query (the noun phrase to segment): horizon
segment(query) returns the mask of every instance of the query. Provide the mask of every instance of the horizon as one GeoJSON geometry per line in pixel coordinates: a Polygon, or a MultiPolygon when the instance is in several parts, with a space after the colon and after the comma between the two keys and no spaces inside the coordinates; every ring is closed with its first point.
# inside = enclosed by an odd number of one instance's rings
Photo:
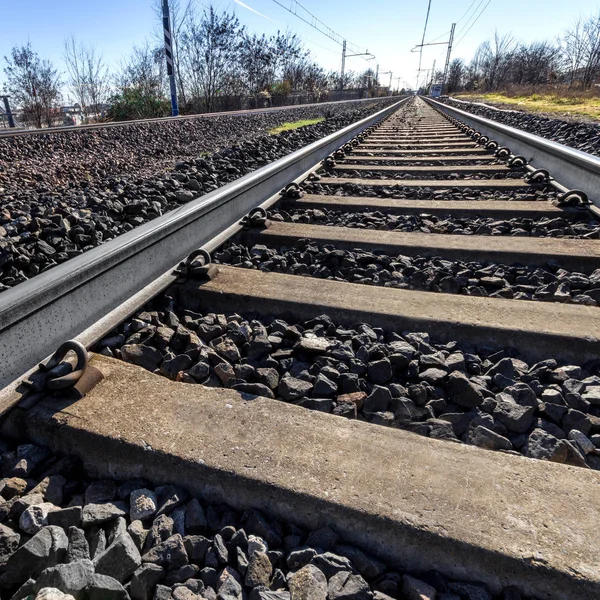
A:
{"type": "MultiPolygon", "coordinates": [[[[64,0],[62,13],[41,0],[23,0],[19,5],[29,10],[8,10],[8,0],[0,0],[0,9],[5,17],[0,27],[0,89],[6,84],[5,58],[14,46],[24,46],[28,41],[41,58],[50,60],[66,80],[66,67],[63,59],[65,39],[73,34],[80,42],[92,45],[102,54],[111,74],[118,73],[121,62],[131,53],[134,45],[140,46],[148,40],[156,41],[155,33],[161,29],[154,7],[156,0],[107,0],[103,6],[81,6],[73,0],[64,0]]],[[[389,80],[389,71],[393,71],[392,89],[416,89],[419,52],[411,53],[410,49],[421,42],[427,9],[427,0],[409,0],[401,11],[391,11],[393,3],[387,0],[368,6],[353,0],[325,5],[307,0],[301,4],[355,47],[367,49],[376,56],[373,60],[350,56],[346,60],[346,71],[362,72],[379,67],[380,84],[387,87],[389,80]],[[368,17],[378,33],[364,32],[368,17]],[[381,17],[389,12],[393,13],[384,23],[381,17]]],[[[589,0],[583,0],[575,11],[556,0],[549,2],[533,2],[523,7],[512,0],[501,4],[492,0],[463,0],[456,6],[439,6],[432,1],[425,41],[444,41],[451,22],[457,22],[452,58],[461,58],[468,64],[480,44],[491,37],[496,29],[501,35],[510,34],[523,43],[546,40],[552,41],[578,17],[592,14],[599,6],[589,0]],[[538,14],[543,4],[544,14],[543,24],[538,14]]],[[[217,10],[234,12],[239,20],[250,32],[269,35],[288,30],[299,36],[315,62],[327,72],[341,70],[341,46],[288,12],[275,0],[234,0],[230,2],[211,3],[217,10]]],[[[443,69],[447,46],[438,45],[423,48],[422,69],[430,69],[435,59],[437,71],[443,69]]],[[[74,101],[67,82],[62,82],[63,105],[74,101]]],[[[194,5],[201,9],[210,5],[206,2],[195,0],[194,5]]],[[[424,73],[419,78],[420,84],[428,74],[424,73]]]]}

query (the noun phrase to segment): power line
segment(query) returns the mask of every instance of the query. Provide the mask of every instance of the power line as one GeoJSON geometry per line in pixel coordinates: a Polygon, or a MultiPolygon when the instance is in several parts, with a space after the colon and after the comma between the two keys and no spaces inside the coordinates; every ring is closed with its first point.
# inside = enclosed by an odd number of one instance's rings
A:
{"type": "Polygon", "coordinates": [[[469,12],[470,11],[472,6],[477,2],[477,0],[473,0],[469,7],[461,17],[461,18],[456,21],[456,24],[460,23],[466,16],[469,12]]]}
{"type": "Polygon", "coordinates": [[[487,4],[485,5],[475,20],[471,25],[469,28],[457,43],[455,46],[459,44],[466,36],[477,21],[481,16],[491,2],[491,0],[488,0],[487,4]]]}
{"type": "MultiPolygon", "coordinates": [[[[466,16],[470,11],[473,6],[478,0],[473,0],[468,8],[463,14],[455,23],[458,25],[466,16]]],[[[450,34],[450,30],[443,34],[429,41],[426,45],[431,44],[449,35],[450,34]]]]}
{"type": "Polygon", "coordinates": [[[468,20],[467,21],[461,28],[458,32],[457,35],[459,35],[469,27],[469,25],[476,16],[479,9],[485,0],[479,0],[479,1],[468,20]]]}
{"type": "Polygon", "coordinates": [[[450,34],[450,30],[446,32],[438,37],[431,40],[424,45],[429,45],[450,34]]]}
{"type": "Polygon", "coordinates": [[[419,54],[419,62],[417,74],[417,79],[416,86],[418,90],[419,75],[420,76],[422,61],[423,48],[430,12],[431,4],[431,0],[429,0],[423,32],[421,46],[419,54]]]}
{"type": "MultiPolygon", "coordinates": [[[[291,0],[289,8],[277,0],[272,0],[278,5],[321,33],[325,35],[340,45],[344,46],[344,37],[325,24],[312,13],[296,0],[291,0]]],[[[347,48],[357,53],[361,51],[362,49],[356,45],[346,41],[347,48]]]]}

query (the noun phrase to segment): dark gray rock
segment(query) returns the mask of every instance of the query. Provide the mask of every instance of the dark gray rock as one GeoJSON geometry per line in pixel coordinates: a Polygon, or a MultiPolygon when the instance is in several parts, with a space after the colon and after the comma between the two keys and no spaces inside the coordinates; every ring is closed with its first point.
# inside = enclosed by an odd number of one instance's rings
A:
{"type": "Polygon", "coordinates": [[[206,538],[200,535],[192,535],[183,537],[183,541],[189,560],[200,564],[204,558],[208,549],[210,548],[211,542],[206,538]]]}
{"type": "Polygon", "coordinates": [[[152,563],[164,567],[168,570],[178,568],[188,563],[188,558],[182,538],[180,534],[175,534],[151,549],[142,556],[143,563],[152,563]]]}
{"type": "Polygon", "coordinates": [[[243,591],[240,574],[230,566],[224,568],[219,576],[217,584],[217,600],[242,600],[243,595],[243,591]]]}
{"type": "Polygon", "coordinates": [[[84,596],[88,585],[94,573],[94,567],[91,561],[87,560],[82,560],[67,564],[60,564],[46,569],[38,576],[35,586],[36,591],[49,587],[60,589],[64,593],[70,594],[77,600],[81,600],[84,596]]]}
{"type": "Polygon", "coordinates": [[[172,592],[171,587],[160,584],[158,584],[155,589],[153,600],[171,600],[172,596],[172,592]]]}
{"type": "Polygon", "coordinates": [[[195,579],[198,575],[199,571],[199,567],[192,564],[182,566],[178,569],[174,570],[168,572],[165,579],[165,584],[168,585],[173,586],[177,584],[184,583],[193,578],[203,589],[204,587],[200,580],[195,579]]]}
{"type": "Polygon", "coordinates": [[[278,388],[278,394],[287,401],[290,401],[308,395],[311,391],[313,387],[311,383],[295,377],[288,377],[280,380],[278,388]]]}
{"type": "Polygon", "coordinates": [[[392,368],[390,360],[385,358],[379,360],[373,361],[368,364],[368,375],[372,382],[376,384],[386,384],[392,377],[392,368]]]}
{"type": "Polygon", "coordinates": [[[165,514],[162,514],[155,518],[151,527],[147,535],[144,547],[147,550],[172,536],[174,532],[174,520],[165,514]]]}
{"type": "Polygon", "coordinates": [[[563,442],[552,435],[541,429],[537,428],[531,432],[523,449],[523,454],[528,457],[562,463],[566,461],[568,454],[568,449],[563,442]]]}
{"type": "Polygon", "coordinates": [[[83,507],[82,522],[84,528],[105,523],[127,514],[127,507],[125,503],[120,501],[113,502],[107,502],[99,504],[91,503],[92,504],[87,504],[83,507]]]}
{"type": "Polygon", "coordinates": [[[326,600],[328,591],[326,578],[322,571],[313,565],[309,564],[292,574],[288,579],[288,583],[291,600],[326,600]]]}
{"type": "Polygon", "coordinates": [[[320,569],[324,573],[328,580],[337,573],[341,571],[346,571],[350,573],[355,572],[352,564],[348,558],[329,552],[321,554],[318,554],[312,558],[311,563],[320,569]]]}
{"type": "Polygon", "coordinates": [[[196,498],[192,498],[186,505],[186,510],[185,523],[186,531],[191,534],[196,534],[204,532],[207,527],[206,515],[200,503],[196,498]]]}
{"type": "Polygon", "coordinates": [[[30,577],[37,577],[44,569],[54,566],[63,561],[68,547],[68,537],[61,528],[54,526],[46,526],[13,553],[6,563],[6,569],[1,581],[9,585],[14,585],[30,577]]]}
{"type": "Polygon", "coordinates": [[[436,368],[429,368],[419,374],[419,378],[424,381],[434,386],[442,386],[448,377],[448,373],[444,370],[436,368]]]}
{"type": "Polygon", "coordinates": [[[270,560],[266,553],[258,551],[251,553],[249,560],[247,569],[245,575],[245,584],[249,587],[268,586],[271,578],[273,568],[270,560]]]}
{"type": "Polygon", "coordinates": [[[48,515],[48,525],[55,525],[67,530],[72,526],[78,527],[81,525],[82,517],[82,506],[72,506],[69,507],[49,512],[48,515]]]}
{"type": "Polygon", "coordinates": [[[143,550],[148,534],[148,530],[144,529],[142,521],[132,521],[128,527],[127,526],[127,531],[131,537],[140,552],[143,550]]]}
{"type": "Polygon", "coordinates": [[[123,586],[115,579],[109,576],[95,573],[97,574],[92,575],[86,589],[87,596],[89,600],[129,600],[129,595],[123,586]]]}
{"type": "Polygon", "coordinates": [[[130,535],[125,531],[118,535],[100,556],[94,559],[95,568],[97,573],[111,576],[122,583],[127,581],[141,564],[141,558],[140,553],[130,535]]]}
{"type": "Polygon", "coordinates": [[[85,532],[81,529],[72,525],[68,530],[68,547],[65,559],[67,563],[90,559],[90,550],[88,542],[85,536],[85,532]]]}
{"type": "Polygon", "coordinates": [[[481,405],[484,399],[479,387],[474,384],[462,373],[458,371],[453,371],[448,376],[447,385],[448,394],[448,398],[460,406],[468,408],[476,407],[481,405]]]}
{"type": "Polygon", "coordinates": [[[471,428],[469,428],[467,442],[470,444],[485,448],[492,450],[512,450],[513,448],[512,444],[508,439],[481,425],[471,428]]]}
{"type": "Polygon", "coordinates": [[[517,433],[523,433],[528,430],[533,420],[534,412],[534,408],[529,406],[523,406],[518,404],[507,394],[500,393],[496,397],[496,405],[493,411],[493,416],[506,426],[509,431],[517,433]]]}
{"type": "Polygon", "coordinates": [[[333,550],[338,554],[347,557],[362,576],[369,580],[375,579],[384,573],[386,569],[385,564],[377,559],[359,549],[354,546],[347,544],[337,544],[333,550]]]}
{"type": "Polygon", "coordinates": [[[313,558],[317,555],[317,551],[313,548],[307,546],[297,549],[289,553],[286,560],[288,568],[293,571],[297,570],[310,563],[313,558]]]}
{"type": "Polygon", "coordinates": [[[328,584],[328,600],[371,600],[373,595],[366,581],[359,575],[344,571],[340,571],[330,578],[328,584]]]}
{"type": "Polygon", "coordinates": [[[392,403],[392,396],[390,390],[386,387],[375,385],[372,391],[364,400],[363,409],[368,412],[372,412],[387,411],[392,403]]]}
{"type": "Polygon", "coordinates": [[[290,600],[290,592],[281,590],[275,591],[258,587],[252,590],[249,595],[249,600],[290,600]]]}
{"type": "Polygon", "coordinates": [[[132,600],[152,600],[153,596],[154,588],[161,582],[164,577],[164,569],[158,565],[148,563],[141,566],[135,571],[131,579],[129,590],[132,600]]]}
{"type": "Polygon", "coordinates": [[[121,347],[121,353],[125,360],[151,371],[156,370],[163,359],[163,357],[159,350],[150,346],[139,344],[131,344],[121,347]]]}
{"type": "Polygon", "coordinates": [[[16,551],[19,545],[21,537],[20,534],[4,524],[0,524],[0,567],[6,563],[11,555],[16,551]]]}

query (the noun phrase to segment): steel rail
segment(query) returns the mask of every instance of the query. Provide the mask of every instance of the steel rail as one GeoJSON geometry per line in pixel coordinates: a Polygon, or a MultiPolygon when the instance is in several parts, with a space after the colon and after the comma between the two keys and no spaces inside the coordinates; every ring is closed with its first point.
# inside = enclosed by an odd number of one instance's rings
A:
{"type": "Polygon", "coordinates": [[[278,192],[288,183],[312,168],[331,153],[373,124],[388,116],[410,98],[406,98],[336,132],[162,216],[16,286],[0,294],[0,389],[10,384],[52,353],[64,341],[77,336],[159,277],[189,254],[234,224],[251,210],[278,192]]]}
{"type": "Polygon", "coordinates": [[[89,124],[70,126],[59,126],[42,129],[14,129],[0,130],[0,139],[45,134],[50,134],[85,131],[131,125],[170,121],[173,122],[221,116],[235,116],[254,115],[273,112],[279,112],[287,110],[353,102],[365,102],[372,101],[376,102],[387,98],[364,98],[366,99],[345,100],[295,105],[288,105],[280,107],[270,107],[255,109],[202,113],[190,115],[184,115],[152,118],[89,124]]]}
{"type": "Polygon", "coordinates": [[[592,202],[596,207],[600,207],[600,158],[530,133],[478,116],[429,98],[422,98],[429,104],[442,113],[455,118],[510,149],[512,153],[524,156],[527,160],[537,168],[542,168],[548,170],[551,176],[561,184],[570,189],[577,189],[585,191],[592,202]]]}

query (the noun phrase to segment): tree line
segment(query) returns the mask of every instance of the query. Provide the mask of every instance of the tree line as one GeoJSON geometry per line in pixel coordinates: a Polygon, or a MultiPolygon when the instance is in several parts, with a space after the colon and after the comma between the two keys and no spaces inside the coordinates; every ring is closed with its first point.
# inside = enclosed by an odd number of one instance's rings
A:
{"type": "MultiPolygon", "coordinates": [[[[238,108],[242,97],[253,107],[281,103],[293,92],[308,93],[317,101],[331,90],[357,90],[362,94],[377,87],[376,75],[371,68],[361,73],[346,72],[342,81],[339,73],[326,71],[318,65],[297,35],[288,31],[269,36],[248,31],[232,12],[215,10],[211,5],[199,11],[191,0],[170,0],[174,68],[181,112],[186,114],[238,108]]],[[[112,72],[97,48],[82,43],[72,36],[65,40],[63,53],[64,73],[49,60],[40,58],[30,44],[13,48],[10,56],[5,57],[6,90],[11,96],[11,102],[22,111],[22,119],[36,127],[51,126],[56,120],[58,107],[64,101],[62,90],[68,89],[69,96],[80,106],[83,114],[91,119],[106,113],[107,118],[117,120],[158,117],[170,114],[170,106],[162,32],[162,28],[143,44],[134,48],[129,56],[112,72]]],[[[159,23],[162,17],[160,0],[156,0],[156,13],[159,23]]]]}
{"type": "MultiPolygon", "coordinates": [[[[501,35],[496,31],[492,38],[482,43],[477,49],[473,58],[469,64],[459,58],[452,60],[448,68],[446,92],[451,93],[462,90],[495,91],[505,89],[511,86],[534,86],[546,84],[563,84],[571,88],[589,90],[600,75],[600,10],[597,14],[586,17],[581,16],[555,40],[534,42],[526,44],[516,39],[511,34],[501,35]]],[[[436,73],[435,77],[441,81],[441,73],[436,73]]]]}

